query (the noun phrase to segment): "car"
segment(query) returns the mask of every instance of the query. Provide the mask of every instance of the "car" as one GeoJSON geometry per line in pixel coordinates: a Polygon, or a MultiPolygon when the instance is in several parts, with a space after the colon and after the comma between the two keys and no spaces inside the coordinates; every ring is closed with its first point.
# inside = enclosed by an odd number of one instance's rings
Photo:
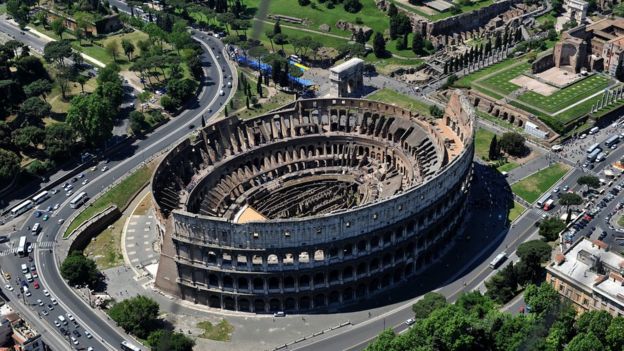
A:
{"type": "Polygon", "coordinates": [[[562,191],[566,192],[567,191],[571,188],[567,185],[565,185],[564,187],[563,185],[562,191]]]}
{"type": "Polygon", "coordinates": [[[43,221],[47,221],[49,219],[49,215],[47,214],[43,216],[42,219],[43,221]]]}
{"type": "Polygon", "coordinates": [[[220,90],[219,94],[220,96],[224,96],[225,94],[224,90],[220,90]]]}
{"type": "Polygon", "coordinates": [[[74,345],[78,345],[79,343],[79,341],[73,336],[70,337],[74,345]]]}
{"type": "Polygon", "coordinates": [[[66,315],[67,317],[70,321],[74,321],[75,319],[71,313],[67,313],[66,315]]]}
{"type": "Polygon", "coordinates": [[[93,166],[92,168],[91,166],[91,171],[96,171],[97,170],[97,166],[93,166]]]}
{"type": "Polygon", "coordinates": [[[53,322],[54,324],[57,328],[60,327],[60,322],[59,324],[58,320],[55,319],[53,322]]]}
{"type": "Polygon", "coordinates": [[[68,182],[66,182],[63,184],[63,188],[66,189],[71,186],[68,182]]]}
{"type": "Polygon", "coordinates": [[[62,218],[58,220],[58,224],[62,224],[64,222],[64,218],[63,220],[62,218]]]}
{"type": "Polygon", "coordinates": [[[553,190],[554,193],[558,193],[560,190],[560,188],[559,187],[555,187],[553,190]]]}
{"type": "Polygon", "coordinates": [[[8,280],[12,279],[11,278],[11,274],[8,272],[4,272],[4,277],[8,280]]]}
{"type": "Polygon", "coordinates": [[[13,291],[14,289],[10,284],[6,284],[5,287],[8,291],[13,291]]]}
{"type": "Polygon", "coordinates": [[[81,335],[77,330],[73,330],[72,333],[76,338],[77,336],[77,338],[81,336],[81,335]]]}
{"type": "Polygon", "coordinates": [[[94,348],[93,347],[89,347],[88,346],[87,351],[94,351],[94,348]]]}
{"type": "Polygon", "coordinates": [[[413,325],[415,323],[415,319],[411,318],[407,319],[404,323],[408,326],[413,325]]]}
{"type": "Polygon", "coordinates": [[[617,145],[615,144],[611,146],[610,149],[615,150],[617,147],[617,145]]]}
{"type": "Polygon", "coordinates": [[[33,278],[38,278],[38,275],[36,270],[32,270],[31,275],[32,273],[33,278]]]}
{"type": "Polygon", "coordinates": [[[92,334],[87,330],[84,330],[84,333],[87,338],[90,339],[92,338],[92,334]]]}
{"type": "Polygon", "coordinates": [[[55,307],[51,304],[47,304],[47,306],[49,310],[53,310],[54,308],[55,307]]]}
{"type": "Polygon", "coordinates": [[[77,182],[78,178],[77,177],[73,177],[71,181],[74,183],[77,182]]]}
{"type": "Polygon", "coordinates": [[[286,316],[285,312],[281,311],[277,311],[279,312],[276,312],[272,315],[275,317],[284,317],[286,316]]]}
{"type": "Polygon", "coordinates": [[[60,206],[60,205],[61,204],[57,203],[53,206],[53,210],[57,210],[60,206]]]}
{"type": "Polygon", "coordinates": [[[58,193],[59,190],[55,188],[56,189],[52,189],[51,191],[51,195],[52,193],[53,195],[58,193]]]}
{"type": "Polygon", "coordinates": [[[45,309],[44,308],[41,312],[41,314],[43,314],[45,316],[49,315],[49,312],[45,309]]]}
{"type": "Polygon", "coordinates": [[[54,297],[50,297],[50,299],[52,303],[52,304],[57,305],[58,303],[56,299],[54,297]]]}
{"type": "Polygon", "coordinates": [[[70,197],[73,193],[74,192],[70,190],[66,193],[66,197],[70,197]]]}
{"type": "Polygon", "coordinates": [[[72,184],[68,184],[68,186],[64,188],[67,192],[68,191],[73,189],[73,185],[72,184]]]}
{"type": "Polygon", "coordinates": [[[35,211],[34,214],[35,217],[38,218],[41,216],[41,212],[39,211],[35,211]]]}
{"type": "Polygon", "coordinates": [[[42,300],[41,299],[37,299],[36,301],[39,306],[43,306],[44,304],[42,300]]]}
{"type": "Polygon", "coordinates": [[[78,178],[84,178],[84,173],[80,173],[78,176],[78,178]]]}
{"type": "Polygon", "coordinates": [[[44,296],[49,297],[50,295],[50,293],[46,290],[48,289],[43,289],[42,291],[44,295],[44,296]]]}
{"type": "Polygon", "coordinates": [[[85,179],[82,181],[82,185],[86,185],[89,181],[89,179],[85,179]]]}
{"type": "Polygon", "coordinates": [[[36,279],[33,284],[33,285],[35,289],[39,289],[40,287],[40,285],[38,281],[36,279]]]}
{"type": "Polygon", "coordinates": [[[61,326],[60,331],[63,335],[67,335],[68,333],[68,332],[63,326],[62,328],[61,326]]]}
{"type": "Polygon", "coordinates": [[[48,212],[52,211],[52,205],[49,205],[46,209],[47,213],[48,212]]]}
{"type": "Polygon", "coordinates": [[[33,249],[33,248],[32,244],[29,244],[27,250],[28,253],[32,253],[33,249]]]}
{"type": "Polygon", "coordinates": [[[108,168],[109,167],[105,166],[101,168],[101,171],[104,172],[108,170],[108,168]]]}

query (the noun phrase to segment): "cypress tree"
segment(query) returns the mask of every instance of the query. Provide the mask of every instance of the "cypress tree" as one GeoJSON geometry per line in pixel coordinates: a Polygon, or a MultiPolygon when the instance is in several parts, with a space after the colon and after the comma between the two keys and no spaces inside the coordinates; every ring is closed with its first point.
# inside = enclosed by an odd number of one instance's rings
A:
{"type": "Polygon", "coordinates": [[[494,160],[498,159],[498,151],[497,153],[498,148],[498,144],[496,135],[494,135],[491,140],[489,148],[488,157],[490,160],[494,160]]]}
{"type": "Polygon", "coordinates": [[[261,98],[262,96],[262,75],[260,75],[257,81],[256,88],[257,93],[261,98]]]}
{"type": "Polygon", "coordinates": [[[281,34],[282,32],[279,20],[275,22],[273,29],[273,33],[274,35],[281,34]]]}

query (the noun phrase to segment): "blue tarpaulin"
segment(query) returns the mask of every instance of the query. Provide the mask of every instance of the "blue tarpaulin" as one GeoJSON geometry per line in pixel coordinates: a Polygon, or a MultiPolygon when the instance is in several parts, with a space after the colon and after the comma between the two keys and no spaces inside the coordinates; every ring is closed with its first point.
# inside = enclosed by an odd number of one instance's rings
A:
{"type": "MultiPolygon", "coordinates": [[[[264,71],[262,72],[266,74],[270,74],[273,68],[269,65],[247,57],[238,55],[236,59],[239,64],[245,65],[254,69],[264,71]]],[[[289,79],[290,81],[305,87],[313,86],[314,84],[312,81],[298,77],[294,77],[289,74],[289,79]]],[[[302,68],[296,67],[300,70],[302,68]]]]}

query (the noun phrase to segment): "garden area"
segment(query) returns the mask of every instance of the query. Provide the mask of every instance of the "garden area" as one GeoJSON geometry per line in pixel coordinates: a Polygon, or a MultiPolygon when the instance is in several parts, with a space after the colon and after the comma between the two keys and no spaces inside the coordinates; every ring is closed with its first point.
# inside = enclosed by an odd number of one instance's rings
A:
{"type": "Polygon", "coordinates": [[[562,179],[565,174],[570,170],[570,166],[560,163],[556,163],[529,176],[515,183],[511,187],[513,192],[520,197],[529,203],[534,203],[537,199],[557,182],[562,179]]]}
{"type": "Polygon", "coordinates": [[[516,220],[525,210],[526,208],[521,204],[515,201],[513,202],[513,206],[510,210],[508,216],[509,221],[512,222],[516,220]]]}
{"type": "Polygon", "coordinates": [[[387,88],[383,88],[378,90],[371,94],[367,96],[367,99],[392,104],[408,110],[413,111],[425,116],[430,116],[430,105],[423,102],[415,99],[407,95],[399,93],[393,90],[387,88]]]}

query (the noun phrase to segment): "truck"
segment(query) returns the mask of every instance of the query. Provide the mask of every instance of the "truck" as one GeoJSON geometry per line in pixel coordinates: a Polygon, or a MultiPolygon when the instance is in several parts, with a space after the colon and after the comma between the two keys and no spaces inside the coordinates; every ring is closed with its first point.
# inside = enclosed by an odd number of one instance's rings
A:
{"type": "Polygon", "coordinates": [[[61,324],[65,325],[69,324],[68,323],[64,316],[62,315],[60,315],[59,314],[58,319],[61,323],[61,324]]]}
{"type": "Polygon", "coordinates": [[[27,273],[26,272],[25,277],[28,282],[32,282],[33,281],[33,277],[32,277],[31,273],[27,273]]]}

